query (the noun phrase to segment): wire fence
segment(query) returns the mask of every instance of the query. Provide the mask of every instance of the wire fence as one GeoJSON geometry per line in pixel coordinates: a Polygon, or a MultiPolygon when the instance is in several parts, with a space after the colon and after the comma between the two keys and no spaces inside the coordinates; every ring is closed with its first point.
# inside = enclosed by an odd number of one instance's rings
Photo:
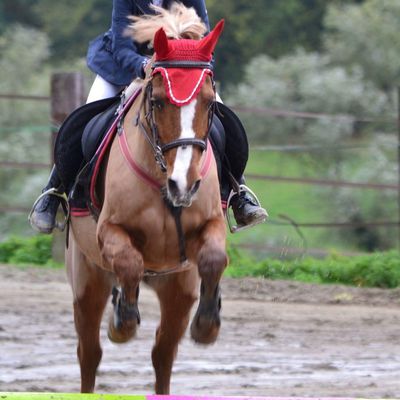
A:
{"type": "MultiPolygon", "coordinates": [[[[361,116],[347,115],[335,115],[323,113],[315,113],[260,107],[234,107],[234,110],[239,112],[281,118],[324,119],[369,123],[385,123],[399,126],[399,132],[398,137],[400,137],[400,116],[386,116],[378,119],[361,116]]],[[[372,182],[357,182],[342,180],[332,180],[320,178],[309,178],[259,174],[245,174],[248,179],[263,181],[280,182],[286,184],[293,184],[352,188],[374,190],[379,191],[386,190],[397,192],[399,199],[399,182],[388,183],[372,182]]],[[[297,229],[302,228],[339,228],[343,229],[349,228],[354,229],[361,225],[361,222],[343,221],[336,221],[298,222],[289,217],[282,215],[268,222],[273,225],[291,225],[297,229]]],[[[314,145],[264,145],[255,147],[251,150],[258,151],[291,152],[320,152],[324,150],[332,150],[332,146],[314,145]]],[[[43,162],[32,162],[28,161],[20,162],[5,160],[0,160],[0,169],[28,170],[49,169],[51,164],[43,162]]],[[[12,101],[51,102],[52,100],[50,96],[7,94],[0,94],[0,101],[12,101]]],[[[50,137],[54,125],[50,121],[48,125],[11,127],[1,126],[0,133],[19,129],[42,132],[47,131],[50,137]]],[[[400,228],[399,217],[392,220],[362,221],[362,227],[389,227],[400,228]]],[[[29,208],[17,205],[9,206],[0,204],[0,213],[27,213],[29,208]]],[[[363,150],[369,146],[362,144],[345,144],[334,146],[335,151],[363,150]]],[[[314,253],[319,254],[325,251],[320,249],[313,249],[314,253]]],[[[254,248],[258,246],[241,244],[245,248],[254,248]]]]}

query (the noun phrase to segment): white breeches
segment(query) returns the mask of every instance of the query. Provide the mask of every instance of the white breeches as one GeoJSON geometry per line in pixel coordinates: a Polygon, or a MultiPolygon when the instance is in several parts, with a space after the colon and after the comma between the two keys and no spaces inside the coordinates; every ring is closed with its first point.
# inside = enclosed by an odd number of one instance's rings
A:
{"type": "Polygon", "coordinates": [[[123,86],[117,86],[110,83],[101,77],[102,76],[97,75],[91,87],[86,103],[88,103],[107,98],[115,96],[118,93],[125,87],[123,86]]]}

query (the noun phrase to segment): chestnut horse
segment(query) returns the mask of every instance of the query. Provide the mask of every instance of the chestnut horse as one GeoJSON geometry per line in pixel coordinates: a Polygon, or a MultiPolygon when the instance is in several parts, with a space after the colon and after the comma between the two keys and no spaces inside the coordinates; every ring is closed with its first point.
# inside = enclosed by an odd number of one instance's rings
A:
{"type": "Polygon", "coordinates": [[[145,16],[134,21],[153,29],[155,54],[143,80],[141,93],[126,114],[111,147],[97,186],[102,206],[97,222],[91,217],[71,217],[68,249],[66,254],[68,275],[74,297],[74,319],[79,342],[77,350],[81,373],[81,392],[94,391],[96,371],[102,356],[99,333],[103,313],[111,293],[113,293],[114,312],[109,321],[108,337],[115,342],[124,342],[132,338],[140,321],[138,305],[139,285],[142,280],[155,291],[159,300],[161,316],[152,351],[152,360],[155,372],[155,390],[157,394],[169,394],[171,372],[178,345],[188,325],[191,309],[200,292],[199,306],[191,324],[191,336],[196,342],[207,344],[216,341],[220,325],[220,304],[219,281],[227,264],[225,223],[220,198],[216,164],[207,137],[211,121],[215,94],[211,63],[212,54],[223,26],[221,21],[212,32],[203,38],[192,26],[201,26],[201,35],[206,30],[193,10],[177,4],[168,11],[158,9],[155,17],[145,16]],[[165,30],[157,28],[165,22],[165,30]],[[194,24],[187,24],[191,17],[194,24]]]}

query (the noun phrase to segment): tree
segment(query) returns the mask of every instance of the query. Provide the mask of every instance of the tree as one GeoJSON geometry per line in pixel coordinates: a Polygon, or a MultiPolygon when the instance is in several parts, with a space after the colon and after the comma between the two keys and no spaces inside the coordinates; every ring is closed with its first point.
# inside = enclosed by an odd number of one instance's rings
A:
{"type": "Polygon", "coordinates": [[[69,58],[85,57],[89,41],[109,28],[111,20],[111,14],[112,2],[109,0],[84,0],[86,1],[75,0],[56,2],[52,0],[39,0],[32,8],[35,15],[40,21],[43,30],[52,38],[51,49],[53,62],[60,64],[69,58]]]}
{"type": "MultiPolygon", "coordinates": [[[[371,82],[365,80],[361,68],[354,67],[350,70],[340,66],[333,65],[329,56],[316,53],[308,53],[303,50],[298,50],[295,54],[284,56],[276,60],[270,57],[263,55],[254,58],[246,67],[243,81],[228,93],[225,99],[228,104],[244,106],[279,108],[306,112],[360,116],[374,116],[378,117],[393,111],[385,93],[376,88],[371,82]]],[[[325,144],[325,145],[338,143],[360,131],[361,127],[356,124],[353,117],[332,120],[328,118],[314,119],[284,118],[269,118],[266,123],[266,116],[244,115],[244,120],[248,129],[250,138],[253,142],[284,143],[289,141],[325,144]]]]}
{"type": "MultiPolygon", "coordinates": [[[[45,66],[49,53],[49,40],[45,34],[32,28],[23,27],[19,25],[12,25],[0,37],[0,70],[4,79],[0,80],[0,93],[44,94],[48,93],[49,79],[49,72],[45,66]]],[[[1,100],[0,105],[0,161],[19,161],[44,162],[50,158],[49,139],[50,124],[49,119],[49,105],[44,102],[23,102],[16,100],[1,100]]],[[[40,190],[41,186],[46,179],[47,171],[32,171],[9,169],[2,168],[0,172],[0,204],[28,206],[40,190]]],[[[0,229],[2,233],[25,232],[29,229],[26,220],[26,215],[2,214],[0,220],[0,229]]]]}
{"type": "MultiPolygon", "coordinates": [[[[310,51],[316,51],[320,50],[322,43],[323,22],[328,2],[324,0],[255,0],[251,1],[245,0],[212,0],[207,2],[212,26],[223,17],[226,21],[224,32],[216,50],[216,78],[225,85],[233,84],[241,80],[245,66],[249,60],[258,55],[263,54],[276,58],[294,51],[298,46],[310,51]]],[[[350,0],[331,0],[330,3],[355,3],[350,0]]]]}
{"type": "Polygon", "coordinates": [[[350,67],[356,65],[361,67],[367,79],[373,82],[382,89],[389,92],[396,86],[400,85],[400,67],[399,34],[400,2],[391,0],[368,0],[360,6],[350,5],[334,5],[329,8],[325,21],[326,31],[324,42],[326,51],[331,55],[333,62],[350,67]]]}
{"type": "Polygon", "coordinates": [[[40,21],[33,12],[32,14],[32,8],[35,3],[37,3],[37,0],[1,0],[0,5],[0,35],[6,31],[8,27],[16,23],[33,27],[38,28],[40,27],[40,21]]]}

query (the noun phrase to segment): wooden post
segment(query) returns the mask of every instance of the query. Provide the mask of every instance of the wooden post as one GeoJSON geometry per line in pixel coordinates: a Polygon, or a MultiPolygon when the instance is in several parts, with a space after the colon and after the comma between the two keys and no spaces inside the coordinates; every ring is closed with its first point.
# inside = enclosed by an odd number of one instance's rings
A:
{"type": "MultiPolygon", "coordinates": [[[[56,135],[57,137],[58,128],[70,113],[77,108],[85,103],[86,93],[83,75],[79,73],[74,72],[72,73],[56,73],[51,76],[51,120],[54,127],[52,131],[51,140],[51,158],[54,164],[54,155],[53,151],[56,135]]],[[[53,240],[52,255],[54,260],[60,262],[64,262],[65,242],[65,232],[60,232],[55,228],[53,235],[53,240]]]]}
{"type": "Polygon", "coordinates": [[[397,219],[397,225],[398,249],[400,252],[400,85],[397,89],[398,112],[397,119],[397,164],[398,181],[397,198],[397,206],[398,210],[397,219]]]}

